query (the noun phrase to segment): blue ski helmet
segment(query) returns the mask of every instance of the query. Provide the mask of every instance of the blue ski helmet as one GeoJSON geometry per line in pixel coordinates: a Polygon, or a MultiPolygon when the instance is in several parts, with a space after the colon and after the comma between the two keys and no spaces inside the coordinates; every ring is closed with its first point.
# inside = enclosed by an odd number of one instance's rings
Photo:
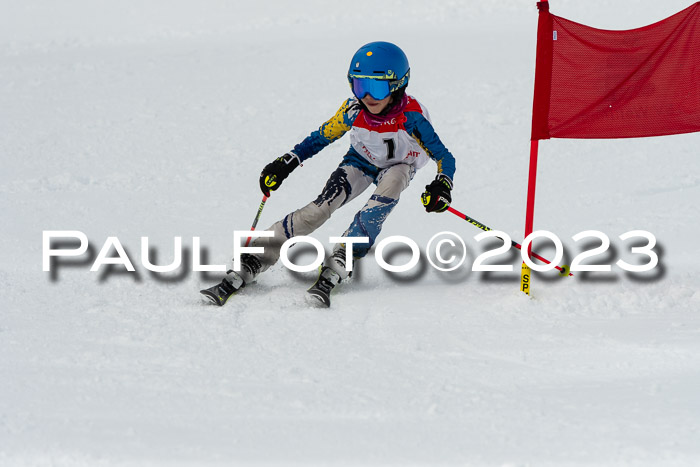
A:
{"type": "Polygon", "coordinates": [[[408,85],[410,74],[410,67],[405,53],[395,44],[380,41],[368,43],[360,48],[354,55],[351,61],[347,77],[354,95],[360,99],[369,94],[375,99],[381,100],[387,97],[392,93],[408,85]]]}

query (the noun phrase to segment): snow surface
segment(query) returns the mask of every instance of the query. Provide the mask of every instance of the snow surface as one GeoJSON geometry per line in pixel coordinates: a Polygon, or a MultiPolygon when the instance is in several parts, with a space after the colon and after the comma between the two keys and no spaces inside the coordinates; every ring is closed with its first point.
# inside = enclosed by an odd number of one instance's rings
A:
{"type": "MultiPolygon", "coordinates": [[[[590,228],[606,233],[616,247],[597,261],[633,257],[619,235],[638,228],[657,236],[660,266],[647,274],[591,273],[564,279],[551,272],[535,276],[531,300],[519,292],[518,257],[508,257],[516,273],[471,273],[473,255],[485,249],[472,238],[481,231],[449,214],[427,215],[418,196],[435,173],[433,164],[420,171],[385,225],[384,235],[409,235],[423,248],[439,230],[460,233],[472,254],[458,273],[438,273],[424,263],[411,273],[385,274],[371,257],[360,263],[355,279],[336,293],[330,311],[308,307],[304,295],[315,273],[292,273],[279,264],[222,309],[203,303],[197,291],[219,276],[191,272],[192,236],[200,236],[206,262],[225,263],[230,257],[233,230],[248,230],[260,200],[256,177],[264,164],[288,150],[333,113],[349,92],[344,76],[349,58],[360,45],[373,40],[394,40],[408,53],[412,67],[410,91],[429,108],[437,131],[458,160],[453,206],[520,242],[523,234],[537,14],[532,0],[471,1],[200,1],[0,1],[0,204],[5,221],[0,228],[0,466],[319,465],[700,466],[700,284],[695,273],[700,256],[700,138],[698,134],[619,141],[548,140],[541,145],[535,228],[554,232],[566,243],[568,258],[582,250],[570,237],[590,228]],[[64,261],[51,273],[41,271],[43,230],[79,230],[89,236],[92,260],[110,235],[120,238],[138,272],[126,274],[121,266],[90,273],[90,256],[64,261]],[[173,260],[173,237],[182,235],[186,261],[178,276],[151,274],[140,263],[140,236],[148,236],[161,265],[173,260]]],[[[691,4],[682,0],[553,1],[552,12],[598,28],[636,28],[669,16],[691,4]]],[[[345,138],[304,164],[266,204],[261,229],[314,198],[348,146],[345,138]]],[[[320,241],[341,233],[367,197],[359,197],[314,234],[320,241]]],[[[544,256],[554,253],[544,240],[536,243],[544,256]]],[[[401,249],[392,260],[399,264],[409,256],[401,249]]]]}

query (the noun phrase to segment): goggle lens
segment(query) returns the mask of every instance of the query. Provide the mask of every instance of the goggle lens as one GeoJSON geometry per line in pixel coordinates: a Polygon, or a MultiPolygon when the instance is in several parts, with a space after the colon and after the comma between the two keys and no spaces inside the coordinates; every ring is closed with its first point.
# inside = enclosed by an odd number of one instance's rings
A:
{"type": "Polygon", "coordinates": [[[390,90],[389,81],[385,80],[379,80],[368,78],[352,78],[352,84],[353,94],[360,99],[364,98],[368,93],[373,98],[377,100],[382,100],[389,96],[391,92],[390,90]]]}

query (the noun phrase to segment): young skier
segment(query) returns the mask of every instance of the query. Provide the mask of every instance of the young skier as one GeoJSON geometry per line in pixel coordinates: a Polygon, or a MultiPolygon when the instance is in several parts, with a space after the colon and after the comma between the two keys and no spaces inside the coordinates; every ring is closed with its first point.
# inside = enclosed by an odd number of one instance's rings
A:
{"type": "MultiPolygon", "coordinates": [[[[413,97],[405,93],[410,74],[407,57],[398,46],[387,42],[372,42],[361,47],[352,58],[347,76],[354,96],[346,100],[335,114],[290,151],[264,167],[260,176],[260,188],[266,196],[278,189],[294,169],[349,131],[351,146],[337,168],[330,176],[320,195],[307,205],[289,214],[268,229],[275,236],[257,238],[250,246],[265,247],[262,254],[240,254],[241,267],[238,272],[230,271],[220,284],[201,291],[218,305],[223,305],[231,295],[279,260],[281,243],[294,236],[308,235],[328,220],[334,211],[358,196],[374,183],[376,188],[363,208],[357,212],[343,237],[367,237],[370,242],[354,244],[352,248],[353,258],[358,259],[366,255],[380,233],[383,223],[398,202],[401,192],[408,186],[416,171],[432,159],[436,161],[438,174],[422,195],[422,202],[427,212],[444,212],[450,204],[455,164],[453,156],[441,142],[432,125],[426,108],[413,97]]],[[[348,277],[346,269],[346,244],[339,244],[322,266],[318,280],[308,291],[325,306],[330,306],[330,291],[342,280],[348,277]]]]}

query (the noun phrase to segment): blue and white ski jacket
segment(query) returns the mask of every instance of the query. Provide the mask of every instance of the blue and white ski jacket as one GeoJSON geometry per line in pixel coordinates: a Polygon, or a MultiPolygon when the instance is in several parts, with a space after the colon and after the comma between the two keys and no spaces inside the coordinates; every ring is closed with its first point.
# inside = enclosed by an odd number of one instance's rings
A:
{"type": "Polygon", "coordinates": [[[455,171],[455,160],[453,156],[443,144],[433,128],[427,109],[411,96],[407,96],[407,102],[402,112],[396,116],[379,122],[376,116],[366,115],[367,111],[361,108],[356,97],[348,98],[333,116],[291,150],[302,162],[310,158],[332,142],[342,137],[345,133],[350,132],[351,147],[346,158],[352,164],[365,171],[374,172],[401,163],[413,165],[418,169],[422,167],[432,158],[437,164],[438,173],[453,179],[455,171]]]}

